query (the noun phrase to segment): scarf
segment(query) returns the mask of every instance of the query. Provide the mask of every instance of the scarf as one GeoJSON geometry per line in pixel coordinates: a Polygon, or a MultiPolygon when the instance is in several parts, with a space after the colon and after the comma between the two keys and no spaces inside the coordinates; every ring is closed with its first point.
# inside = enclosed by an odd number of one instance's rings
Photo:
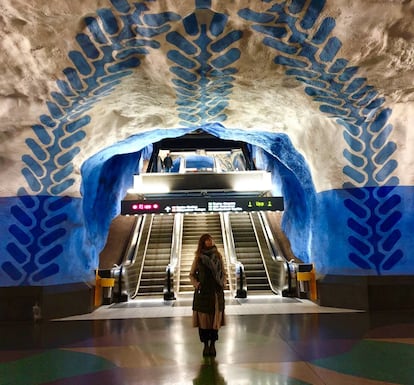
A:
{"type": "Polygon", "coordinates": [[[224,275],[220,258],[218,254],[216,246],[212,246],[211,248],[201,250],[200,258],[202,263],[211,271],[215,280],[220,287],[224,287],[224,275]]]}

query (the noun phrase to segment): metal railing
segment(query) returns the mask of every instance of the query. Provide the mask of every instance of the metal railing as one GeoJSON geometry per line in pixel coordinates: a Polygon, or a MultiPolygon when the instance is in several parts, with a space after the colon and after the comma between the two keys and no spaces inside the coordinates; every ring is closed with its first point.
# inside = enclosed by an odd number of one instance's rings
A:
{"type": "Polygon", "coordinates": [[[242,263],[238,261],[236,256],[235,249],[235,245],[232,231],[230,222],[229,213],[221,213],[220,217],[222,228],[223,243],[227,257],[227,268],[229,279],[230,290],[236,298],[246,298],[247,294],[247,289],[246,278],[244,272],[244,267],[242,263]]]}
{"type": "MultiPolygon", "coordinates": [[[[264,235],[264,241],[266,245],[266,252],[262,255],[264,264],[272,290],[277,293],[286,296],[292,294],[292,288],[291,269],[288,261],[284,258],[281,250],[272,232],[265,213],[259,212],[257,217],[264,235]]],[[[259,240],[262,237],[258,237],[259,240]]]]}
{"type": "Polygon", "coordinates": [[[163,295],[165,300],[172,300],[176,299],[175,294],[178,290],[178,287],[180,279],[180,269],[176,267],[179,266],[180,260],[181,250],[182,244],[183,222],[183,214],[177,213],[174,217],[174,223],[173,228],[171,248],[170,261],[166,268],[166,275],[164,288],[163,295]]]}
{"type": "Polygon", "coordinates": [[[134,256],[134,260],[133,265],[134,266],[133,270],[127,267],[128,274],[128,278],[130,285],[130,294],[131,298],[135,298],[138,293],[140,282],[144,265],[144,262],[147,251],[150,238],[151,234],[152,224],[153,224],[154,214],[150,214],[147,218],[147,214],[145,214],[146,218],[145,221],[150,221],[145,228],[143,226],[140,236],[140,241],[137,245],[136,252],[134,256]],[[146,236],[144,244],[142,237],[146,236]],[[135,279],[130,279],[132,275],[135,279]],[[142,244],[143,250],[141,247],[142,244]]]}
{"type": "Polygon", "coordinates": [[[133,265],[135,261],[138,246],[140,242],[141,233],[144,220],[142,216],[136,218],[135,223],[131,232],[132,234],[129,240],[124,257],[120,265],[114,265],[111,270],[111,275],[115,280],[113,291],[113,300],[116,302],[124,302],[128,301],[129,297],[129,285],[127,269],[133,265]]]}

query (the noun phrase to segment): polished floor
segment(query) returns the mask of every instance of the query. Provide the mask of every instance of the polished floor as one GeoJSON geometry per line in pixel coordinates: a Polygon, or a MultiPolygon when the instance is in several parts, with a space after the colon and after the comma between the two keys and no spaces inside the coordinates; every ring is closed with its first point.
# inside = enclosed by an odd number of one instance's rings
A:
{"type": "Polygon", "coordinates": [[[197,330],[191,327],[191,298],[184,296],[168,303],[158,299],[148,299],[104,306],[90,314],[51,321],[0,323],[0,385],[123,385],[142,384],[149,385],[186,384],[268,385],[272,384],[295,385],[345,385],[414,384],[414,312],[371,313],[319,307],[310,301],[272,296],[251,296],[246,300],[226,299],[227,324],[220,330],[216,358],[203,358],[197,330]]]}

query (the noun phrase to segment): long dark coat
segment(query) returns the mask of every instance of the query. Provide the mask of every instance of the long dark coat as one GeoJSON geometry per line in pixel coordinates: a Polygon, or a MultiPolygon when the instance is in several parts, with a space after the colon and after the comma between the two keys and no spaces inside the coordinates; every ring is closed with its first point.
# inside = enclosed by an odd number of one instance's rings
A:
{"type": "Polygon", "coordinates": [[[195,269],[193,273],[193,278],[200,282],[200,290],[195,290],[194,294],[192,310],[203,313],[214,314],[215,310],[215,298],[217,292],[218,305],[219,311],[224,312],[224,290],[216,281],[210,269],[202,263],[200,258],[197,258],[195,269]]]}

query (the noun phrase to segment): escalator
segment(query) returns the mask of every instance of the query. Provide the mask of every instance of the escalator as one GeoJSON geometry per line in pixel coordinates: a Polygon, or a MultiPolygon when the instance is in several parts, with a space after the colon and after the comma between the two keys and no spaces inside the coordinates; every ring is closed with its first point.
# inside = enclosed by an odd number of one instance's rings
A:
{"type": "Polygon", "coordinates": [[[237,260],[243,264],[248,291],[270,292],[271,290],[260,250],[250,215],[244,212],[242,213],[233,213],[229,214],[231,227],[233,235],[234,244],[237,260]]]}
{"type": "Polygon", "coordinates": [[[139,296],[161,296],[165,294],[166,274],[166,269],[174,259],[173,253],[178,263],[175,267],[173,289],[175,293],[193,292],[193,288],[188,277],[200,236],[205,233],[211,234],[224,258],[228,279],[225,290],[238,288],[235,262],[243,264],[243,274],[249,293],[274,293],[284,295],[290,291],[287,263],[278,249],[270,243],[275,242],[271,234],[272,232],[261,213],[238,213],[218,214],[185,214],[179,222],[175,215],[141,215],[137,221],[122,267],[127,277],[125,285],[130,299],[139,296]],[[227,215],[228,221],[223,220],[227,215]]]}
{"type": "Polygon", "coordinates": [[[219,251],[223,254],[223,258],[225,258],[220,216],[220,214],[198,214],[194,215],[185,215],[183,224],[181,256],[180,261],[180,265],[179,292],[189,292],[194,290],[189,278],[189,274],[195,254],[200,236],[205,233],[209,233],[214,240],[219,251]]]}
{"type": "Polygon", "coordinates": [[[162,295],[164,287],[166,267],[170,262],[172,238],[174,220],[174,216],[170,215],[155,215],[152,222],[151,231],[148,241],[143,262],[142,270],[139,282],[138,296],[145,295],[162,295]]]}

